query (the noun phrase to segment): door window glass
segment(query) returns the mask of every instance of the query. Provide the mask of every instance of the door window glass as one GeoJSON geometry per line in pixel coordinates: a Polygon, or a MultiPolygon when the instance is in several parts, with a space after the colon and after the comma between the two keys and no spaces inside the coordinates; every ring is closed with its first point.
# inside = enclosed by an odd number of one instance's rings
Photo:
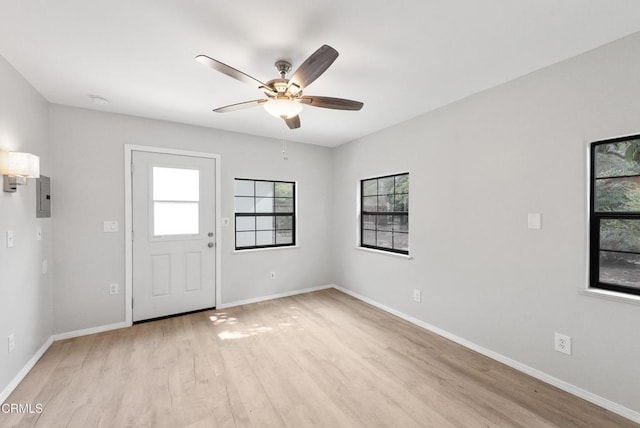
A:
{"type": "Polygon", "coordinates": [[[199,233],[199,213],[200,209],[199,170],[161,167],[153,167],[152,174],[153,187],[152,192],[153,198],[153,224],[154,236],[183,235],[195,235],[199,233]]]}

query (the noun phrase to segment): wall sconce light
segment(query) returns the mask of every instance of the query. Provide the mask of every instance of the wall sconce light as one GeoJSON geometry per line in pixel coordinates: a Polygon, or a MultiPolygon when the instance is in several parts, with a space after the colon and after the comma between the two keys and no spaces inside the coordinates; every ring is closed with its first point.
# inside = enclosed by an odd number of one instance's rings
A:
{"type": "Polygon", "coordinates": [[[40,161],[38,156],[29,153],[15,152],[3,153],[2,160],[2,171],[4,182],[3,191],[11,193],[16,192],[18,185],[27,185],[27,178],[36,178],[40,177],[39,168],[40,161]]]}

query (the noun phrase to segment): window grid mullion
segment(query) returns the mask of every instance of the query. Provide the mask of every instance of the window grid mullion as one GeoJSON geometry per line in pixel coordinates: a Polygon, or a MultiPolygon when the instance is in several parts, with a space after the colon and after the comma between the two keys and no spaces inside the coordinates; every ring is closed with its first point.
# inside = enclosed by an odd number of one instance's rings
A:
{"type": "Polygon", "coordinates": [[[632,174],[628,175],[617,175],[602,177],[594,177],[594,180],[598,181],[599,180],[608,180],[612,179],[629,178],[640,177],[640,174],[632,174]]]}
{"type": "Polygon", "coordinates": [[[640,255],[640,252],[635,251],[617,250],[607,249],[603,248],[599,248],[599,251],[602,252],[609,252],[627,254],[640,255]]]}

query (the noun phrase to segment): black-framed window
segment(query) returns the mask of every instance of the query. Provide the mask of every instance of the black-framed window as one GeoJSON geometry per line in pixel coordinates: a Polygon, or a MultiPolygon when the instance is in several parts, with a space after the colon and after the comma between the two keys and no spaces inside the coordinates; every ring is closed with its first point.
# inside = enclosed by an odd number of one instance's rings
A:
{"type": "Polygon", "coordinates": [[[247,179],[235,178],[235,250],[292,246],[296,244],[295,227],[296,218],[295,213],[295,199],[296,191],[294,182],[247,179]]]}
{"type": "Polygon", "coordinates": [[[595,142],[591,144],[590,223],[590,287],[637,295],[640,295],[640,135],[631,136],[595,142]]]}
{"type": "Polygon", "coordinates": [[[361,180],[360,241],[360,247],[370,248],[404,254],[409,254],[409,226],[408,222],[409,200],[409,173],[399,174],[361,180]]]}

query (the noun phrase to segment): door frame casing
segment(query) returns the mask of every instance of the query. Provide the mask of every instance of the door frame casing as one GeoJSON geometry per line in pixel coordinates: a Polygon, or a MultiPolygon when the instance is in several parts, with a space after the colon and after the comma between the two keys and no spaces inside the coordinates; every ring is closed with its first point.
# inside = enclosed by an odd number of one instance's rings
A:
{"type": "Polygon", "coordinates": [[[127,327],[133,326],[133,309],[132,305],[133,293],[133,251],[132,230],[133,224],[132,157],[134,151],[205,158],[215,159],[215,241],[215,287],[216,305],[220,305],[221,299],[221,219],[221,176],[220,155],[216,154],[175,149],[159,147],[125,144],[124,151],[125,217],[125,224],[124,228],[125,236],[125,323],[127,327]]]}

